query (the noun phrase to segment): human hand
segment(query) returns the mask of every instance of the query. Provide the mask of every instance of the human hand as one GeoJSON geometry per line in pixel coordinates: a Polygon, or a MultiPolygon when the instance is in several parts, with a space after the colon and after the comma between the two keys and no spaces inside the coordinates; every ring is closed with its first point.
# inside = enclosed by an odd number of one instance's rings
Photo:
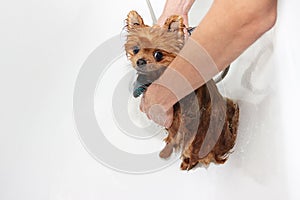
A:
{"type": "Polygon", "coordinates": [[[179,15],[183,17],[184,26],[189,27],[188,20],[188,13],[192,6],[195,0],[167,0],[162,14],[159,18],[157,22],[158,25],[163,26],[166,19],[172,15],[179,15]]]}
{"type": "Polygon", "coordinates": [[[153,120],[156,123],[167,128],[168,128],[172,125],[173,119],[173,105],[177,102],[177,98],[171,92],[171,91],[164,87],[158,84],[153,84],[148,87],[148,88],[146,92],[144,93],[140,106],[141,111],[145,113],[149,119],[153,120]]]}
{"type": "Polygon", "coordinates": [[[170,14],[164,13],[158,18],[157,23],[159,26],[163,26],[166,20],[167,19],[171,16],[177,14],[175,15],[180,15],[183,19],[183,23],[187,29],[189,27],[188,22],[188,15],[186,14],[181,14],[170,12],[170,14]]]}

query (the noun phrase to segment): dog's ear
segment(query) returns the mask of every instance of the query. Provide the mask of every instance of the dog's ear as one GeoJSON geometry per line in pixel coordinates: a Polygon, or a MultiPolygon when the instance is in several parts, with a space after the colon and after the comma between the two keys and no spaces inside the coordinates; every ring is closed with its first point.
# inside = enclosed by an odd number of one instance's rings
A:
{"type": "Polygon", "coordinates": [[[128,15],[127,16],[126,22],[127,24],[127,30],[130,30],[131,29],[144,27],[146,26],[143,21],[142,17],[135,11],[130,11],[128,15]]]}
{"type": "Polygon", "coordinates": [[[168,18],[167,19],[164,24],[164,28],[168,29],[168,31],[173,32],[178,32],[183,34],[184,32],[184,30],[185,26],[183,22],[183,18],[182,17],[177,15],[173,15],[168,18]]]}

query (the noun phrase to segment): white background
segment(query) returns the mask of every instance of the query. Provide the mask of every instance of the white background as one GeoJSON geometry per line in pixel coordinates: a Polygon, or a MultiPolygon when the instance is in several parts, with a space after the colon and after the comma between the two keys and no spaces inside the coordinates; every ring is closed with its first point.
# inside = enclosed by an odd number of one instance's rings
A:
{"type": "MultiPolygon", "coordinates": [[[[239,149],[224,166],[211,166],[208,170],[203,169],[187,172],[179,171],[179,161],[168,168],[153,174],[137,175],[123,174],[104,167],[90,156],[83,147],[77,135],[73,119],[72,100],[75,81],[81,66],[89,54],[104,41],[117,34],[121,33],[127,13],[131,10],[138,10],[147,23],[151,24],[151,19],[145,2],[140,0],[125,1],[121,0],[102,1],[90,0],[31,0],[25,1],[17,0],[1,1],[0,6],[0,153],[0,200],[33,200],[48,199],[52,200],[123,199],[244,199],[299,199],[299,146],[300,134],[298,126],[299,96],[299,43],[299,3],[295,1],[280,2],[278,21],[275,31],[274,42],[275,68],[280,78],[273,80],[278,92],[271,108],[278,108],[270,113],[265,114],[264,123],[267,127],[252,130],[260,130],[258,136],[254,135],[244,148],[241,144],[247,144],[241,139],[239,149]],[[280,131],[273,125],[280,124],[280,131]],[[275,130],[273,134],[263,130],[275,130]]],[[[193,8],[190,25],[195,25],[211,3],[203,0],[198,2],[193,8]]],[[[152,0],[155,10],[158,16],[163,6],[162,1],[152,0]]],[[[266,103],[260,106],[270,106],[266,103]]]]}

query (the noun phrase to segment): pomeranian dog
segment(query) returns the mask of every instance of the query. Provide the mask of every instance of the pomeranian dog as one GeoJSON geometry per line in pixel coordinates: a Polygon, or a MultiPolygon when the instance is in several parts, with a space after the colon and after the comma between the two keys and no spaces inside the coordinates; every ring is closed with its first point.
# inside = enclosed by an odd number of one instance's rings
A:
{"type": "MultiPolygon", "coordinates": [[[[164,158],[168,158],[174,150],[181,150],[181,157],[182,161],[181,166],[181,170],[189,170],[199,164],[199,166],[207,166],[211,163],[222,164],[226,161],[234,146],[237,135],[237,131],[239,118],[239,106],[231,100],[222,96],[219,92],[214,80],[210,80],[204,85],[182,99],[174,105],[173,121],[171,127],[167,129],[168,135],[165,139],[166,145],[164,149],[160,152],[160,157],[164,158]],[[222,123],[220,127],[220,120],[222,123]]],[[[145,25],[141,16],[135,11],[130,11],[126,20],[127,40],[125,44],[125,50],[127,55],[138,75],[134,87],[133,96],[137,97],[143,94],[151,83],[160,77],[161,75],[183,47],[185,42],[184,26],[182,16],[171,16],[165,22],[163,28],[157,25],[151,26],[145,25]]]]}

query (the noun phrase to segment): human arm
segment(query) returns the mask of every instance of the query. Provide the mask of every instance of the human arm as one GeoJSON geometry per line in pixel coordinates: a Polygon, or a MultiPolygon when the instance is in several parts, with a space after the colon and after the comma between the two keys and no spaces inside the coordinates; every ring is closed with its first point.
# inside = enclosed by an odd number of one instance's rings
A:
{"type": "MultiPolygon", "coordinates": [[[[223,0],[215,0],[208,12],[193,33],[191,38],[204,48],[212,59],[217,67],[218,71],[222,71],[262,35],[267,31],[274,26],[276,20],[277,10],[277,0],[233,0],[229,1],[223,0]]],[[[179,100],[176,95],[167,87],[154,82],[147,90],[143,98],[144,98],[140,108],[147,114],[150,119],[161,125],[168,127],[172,118],[172,114],[171,110],[173,105],[179,100]],[[161,113],[150,112],[153,105],[159,105],[161,113]],[[157,119],[156,116],[163,116],[167,119],[157,119]]],[[[188,81],[192,87],[192,89],[196,89],[205,84],[205,79],[201,76],[196,68],[184,58],[177,56],[169,66],[165,73],[160,77],[163,79],[167,77],[170,71],[176,71],[188,81]]],[[[186,95],[193,91],[186,90],[186,95]]]]}
{"type": "Polygon", "coordinates": [[[183,17],[184,23],[188,28],[188,14],[195,0],[166,0],[166,1],[162,15],[159,18],[157,22],[158,25],[162,26],[166,20],[166,19],[172,15],[179,15],[183,17]]]}

